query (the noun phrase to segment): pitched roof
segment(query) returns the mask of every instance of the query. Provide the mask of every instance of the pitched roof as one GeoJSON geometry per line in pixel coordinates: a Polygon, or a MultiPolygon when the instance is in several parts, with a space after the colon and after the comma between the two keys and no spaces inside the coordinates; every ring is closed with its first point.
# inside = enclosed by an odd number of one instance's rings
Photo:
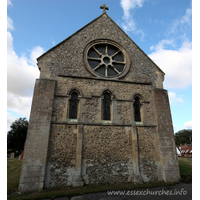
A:
{"type": "Polygon", "coordinates": [[[140,50],[150,61],[154,63],[155,65],[158,69],[160,71],[165,75],[165,73],[159,68],[155,62],[150,59],[148,55],[147,57],[147,55],[133,40],[119,27],[109,16],[106,12],[103,12],[102,14],[90,22],[74,33],[67,38],[56,45],[47,51],[37,58],[37,61],[45,55],[52,51],[54,49],[62,44],[78,33],[85,28],[100,18],[104,15],[106,15],[120,30],[135,44],[140,50]]]}
{"type": "Polygon", "coordinates": [[[181,154],[191,154],[192,152],[192,145],[190,145],[192,144],[180,147],[179,148],[181,154]]]}

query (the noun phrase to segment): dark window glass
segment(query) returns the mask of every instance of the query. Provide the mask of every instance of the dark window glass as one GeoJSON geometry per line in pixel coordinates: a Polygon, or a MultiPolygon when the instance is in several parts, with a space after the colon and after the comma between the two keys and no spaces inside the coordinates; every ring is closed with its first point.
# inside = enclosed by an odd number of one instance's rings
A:
{"type": "Polygon", "coordinates": [[[120,52],[114,56],[113,59],[114,60],[123,62],[124,60],[123,54],[120,52]]]}
{"type": "Polygon", "coordinates": [[[108,71],[107,69],[108,76],[113,76],[118,74],[114,69],[109,66],[108,67],[108,71]]]}
{"type": "Polygon", "coordinates": [[[100,74],[105,75],[105,65],[102,65],[95,71],[100,74]]]}
{"type": "Polygon", "coordinates": [[[91,57],[95,58],[99,58],[99,56],[97,52],[93,49],[90,49],[88,53],[88,56],[91,57]]]}
{"type": "Polygon", "coordinates": [[[95,68],[100,64],[100,61],[90,60],[88,60],[88,62],[93,70],[95,68]]]}
{"type": "Polygon", "coordinates": [[[105,45],[103,44],[98,44],[95,46],[98,51],[103,54],[105,53],[105,45]]]}
{"type": "Polygon", "coordinates": [[[69,118],[72,119],[77,119],[77,115],[78,101],[78,96],[76,92],[74,92],[71,94],[70,105],[70,109],[69,118]]]}
{"type": "Polygon", "coordinates": [[[94,72],[104,76],[109,77],[116,76],[121,74],[125,68],[125,64],[126,64],[124,55],[120,49],[112,45],[108,44],[98,44],[91,46],[88,52],[87,58],[89,66],[92,68],[94,72]]]}
{"type": "Polygon", "coordinates": [[[134,108],[134,112],[135,120],[136,122],[140,122],[141,121],[140,108],[140,98],[139,97],[135,97],[134,108]]]}
{"type": "Polygon", "coordinates": [[[103,104],[103,120],[110,120],[110,110],[111,98],[109,93],[107,91],[104,95],[103,104]]]}

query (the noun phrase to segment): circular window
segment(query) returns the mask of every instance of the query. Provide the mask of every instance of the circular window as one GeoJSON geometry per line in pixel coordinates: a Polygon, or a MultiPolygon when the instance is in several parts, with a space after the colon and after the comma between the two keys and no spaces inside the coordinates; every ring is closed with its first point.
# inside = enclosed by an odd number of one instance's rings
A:
{"type": "Polygon", "coordinates": [[[120,46],[120,45],[113,41],[107,40],[96,40],[87,45],[85,49],[84,56],[84,61],[87,68],[92,74],[98,77],[98,76],[106,78],[118,78],[124,76],[128,71],[130,67],[130,61],[129,57],[124,48],[120,46]]]}

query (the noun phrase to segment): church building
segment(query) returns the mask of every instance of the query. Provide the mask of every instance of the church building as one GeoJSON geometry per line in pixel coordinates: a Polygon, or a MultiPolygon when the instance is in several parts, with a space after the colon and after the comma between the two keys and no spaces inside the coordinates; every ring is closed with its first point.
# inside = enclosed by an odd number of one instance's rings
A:
{"type": "Polygon", "coordinates": [[[107,8],[104,3],[102,14],[82,28],[46,52],[37,59],[40,76],[36,81],[35,85],[30,117],[19,186],[19,191],[24,192],[64,186],[82,186],[90,184],[138,183],[155,182],[178,182],[180,178],[171,114],[167,90],[163,89],[163,83],[165,74],[106,13],[107,8]]]}

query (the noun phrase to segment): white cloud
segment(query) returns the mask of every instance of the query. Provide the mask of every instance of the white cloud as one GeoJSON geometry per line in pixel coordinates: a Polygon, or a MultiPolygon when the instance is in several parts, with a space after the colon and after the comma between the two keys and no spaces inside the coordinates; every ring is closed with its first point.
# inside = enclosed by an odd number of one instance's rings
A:
{"type": "MultiPolygon", "coordinates": [[[[36,58],[44,52],[44,50],[39,46],[38,46],[34,48],[30,51],[30,58],[27,58],[27,57],[23,55],[19,57],[14,50],[13,43],[13,39],[12,35],[8,30],[7,33],[7,91],[16,95],[24,96],[28,96],[32,95],[32,93],[36,77],[37,78],[39,78],[39,70],[37,67],[36,62],[36,58]]],[[[9,23],[8,24],[12,21],[9,17],[8,19],[9,23]]]]}
{"type": "Polygon", "coordinates": [[[181,24],[186,24],[184,23],[188,24],[191,24],[192,16],[192,9],[190,8],[189,7],[186,11],[185,15],[181,18],[181,24]]]}
{"type": "Polygon", "coordinates": [[[141,39],[142,41],[144,37],[144,33],[141,29],[137,29],[136,24],[132,17],[130,13],[130,10],[134,10],[133,9],[142,7],[145,0],[121,0],[120,3],[120,4],[123,9],[124,14],[122,18],[123,18],[124,22],[123,21],[122,26],[126,33],[129,31],[133,32],[135,34],[141,35],[141,39]]]}
{"type": "Polygon", "coordinates": [[[135,21],[132,19],[130,18],[126,20],[124,21],[126,22],[122,23],[122,27],[127,34],[128,30],[130,33],[130,31],[137,35],[141,35],[141,40],[143,40],[145,35],[143,31],[141,29],[137,29],[135,21]]]}
{"type": "Polygon", "coordinates": [[[33,66],[37,67],[36,61],[36,57],[37,58],[44,53],[44,51],[42,47],[38,46],[36,47],[34,47],[31,51],[30,56],[30,60],[29,61],[33,66]]]}
{"type": "MultiPolygon", "coordinates": [[[[30,51],[30,55],[31,56],[27,57],[23,55],[19,57],[15,51],[14,52],[13,42],[13,38],[11,32],[8,30],[14,30],[13,23],[12,21],[8,16],[7,21],[8,26],[7,37],[7,105],[8,109],[15,112],[20,115],[25,116],[23,117],[29,118],[31,106],[32,97],[34,88],[35,80],[35,79],[39,78],[39,70],[36,64],[36,58],[40,56],[44,51],[40,46],[35,47],[31,50],[30,51]]],[[[12,116],[12,114],[8,112],[7,114],[8,116],[8,126],[10,125],[10,121],[17,117],[12,116]]]]}
{"type": "Polygon", "coordinates": [[[177,93],[172,92],[169,92],[169,100],[171,105],[183,104],[184,102],[183,98],[182,100],[182,95],[178,97],[176,94],[177,93]]]}
{"type": "Polygon", "coordinates": [[[141,8],[139,7],[142,7],[145,0],[121,0],[120,2],[121,6],[123,9],[124,13],[124,17],[125,19],[129,19],[131,17],[130,14],[130,10],[135,8],[137,7],[141,8]]]}
{"type": "Polygon", "coordinates": [[[122,24],[122,26],[126,33],[129,31],[133,31],[136,30],[136,25],[134,21],[135,20],[129,19],[127,20],[126,21],[126,22],[122,24]]]}
{"type": "Polygon", "coordinates": [[[161,49],[164,49],[166,45],[169,45],[174,47],[175,45],[175,44],[174,40],[169,40],[163,39],[163,40],[158,43],[158,44],[154,46],[154,45],[150,47],[150,50],[153,51],[153,50],[158,51],[161,49]]]}
{"type": "Polygon", "coordinates": [[[184,123],[184,129],[192,129],[192,121],[188,121],[184,123]]]}
{"type": "Polygon", "coordinates": [[[12,5],[11,0],[7,0],[7,6],[12,5]]]}
{"type": "Polygon", "coordinates": [[[182,89],[191,86],[192,82],[192,42],[188,39],[191,35],[192,13],[192,9],[188,8],[185,13],[182,17],[173,21],[173,22],[167,31],[167,36],[171,35],[172,39],[165,39],[161,40],[158,44],[150,47],[150,50],[153,52],[149,56],[166,74],[164,84],[165,88],[180,88],[182,89]],[[177,47],[175,50],[176,44],[181,38],[182,46],[178,49],[177,47]]]}
{"type": "Polygon", "coordinates": [[[10,30],[14,30],[13,22],[11,18],[7,16],[7,29],[10,30]]]}
{"type": "MultiPolygon", "coordinates": [[[[33,93],[30,92],[33,90],[35,79],[39,77],[39,72],[38,68],[33,65],[34,56],[39,55],[35,52],[38,52],[37,48],[35,51],[35,47],[31,52],[31,57],[29,60],[27,57],[23,56],[19,57],[15,52],[13,49],[13,40],[12,36],[10,32],[8,32],[7,35],[7,46],[8,44],[7,51],[7,88],[8,92],[10,92],[16,95],[25,96],[29,96],[33,93]],[[29,62],[33,64],[31,66],[29,62]]],[[[42,50],[40,49],[39,49],[40,52],[42,50]]]]}
{"type": "Polygon", "coordinates": [[[30,114],[30,112],[32,99],[31,95],[30,97],[23,97],[19,95],[16,95],[12,93],[8,92],[7,95],[7,103],[8,109],[14,111],[14,112],[27,118],[29,118],[30,114]]]}
{"type": "Polygon", "coordinates": [[[182,32],[184,31],[185,32],[187,28],[185,27],[189,27],[189,31],[191,28],[190,28],[192,24],[192,9],[190,8],[189,7],[186,11],[184,16],[182,16],[182,18],[174,20],[174,21],[167,31],[168,34],[174,33],[173,34],[179,31],[182,32]]]}
{"type": "Polygon", "coordinates": [[[185,41],[182,45],[178,50],[170,50],[164,49],[164,45],[166,44],[170,45],[168,44],[174,45],[174,43],[166,40],[162,40],[159,44],[154,47],[153,45],[150,50],[154,50],[149,56],[166,74],[164,84],[166,88],[186,88],[190,86],[191,86],[192,80],[192,46],[191,42],[185,41]]]}

